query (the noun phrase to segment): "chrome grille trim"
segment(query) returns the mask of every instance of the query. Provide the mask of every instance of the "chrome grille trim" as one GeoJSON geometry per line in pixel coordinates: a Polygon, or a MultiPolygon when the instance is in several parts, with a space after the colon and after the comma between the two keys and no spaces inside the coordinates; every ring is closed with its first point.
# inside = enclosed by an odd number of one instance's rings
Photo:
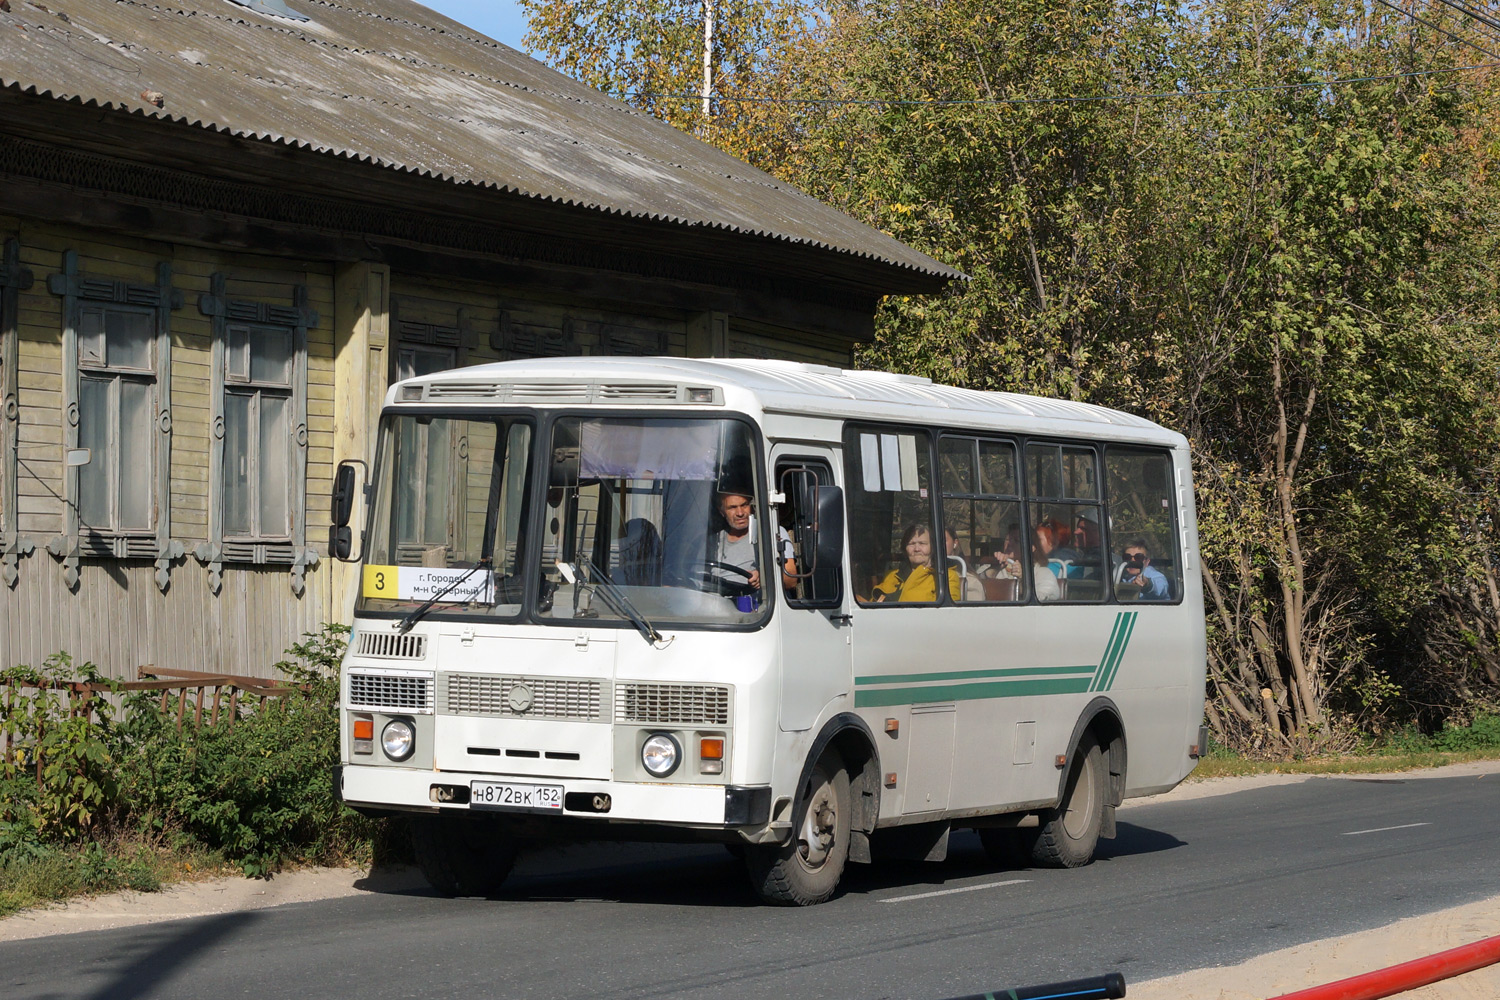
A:
{"type": "Polygon", "coordinates": [[[548,677],[450,674],[445,676],[446,690],[444,699],[445,713],[455,715],[490,715],[517,718],[541,718],[583,721],[604,721],[602,682],[598,679],[548,677]],[[530,694],[530,705],[519,712],[511,704],[512,692],[523,685],[530,694]]]}
{"type": "Polygon", "coordinates": [[[357,636],[354,653],[359,656],[389,659],[423,660],[426,656],[427,644],[427,636],[422,634],[360,631],[357,636]]]}
{"type": "Polygon", "coordinates": [[[679,401],[679,388],[674,384],[638,384],[636,385],[603,385],[598,387],[597,398],[601,401],[646,401],[650,400],[670,402],[679,401]]]}
{"type": "Polygon", "coordinates": [[[730,692],[728,687],[703,685],[641,683],[618,683],[615,692],[615,716],[617,722],[657,724],[727,726],[730,722],[730,692]]]}
{"type": "Polygon", "coordinates": [[[351,670],[348,677],[349,689],[349,708],[353,710],[392,713],[432,714],[434,705],[434,685],[431,676],[417,676],[390,671],[365,671],[351,670]]]}
{"type": "Polygon", "coordinates": [[[497,400],[503,398],[505,386],[497,383],[475,382],[436,382],[425,385],[425,398],[430,400],[455,398],[485,400],[497,400]]]}
{"type": "Polygon", "coordinates": [[[551,404],[633,402],[656,402],[675,403],[687,401],[687,388],[675,383],[524,382],[520,383],[440,380],[420,384],[423,391],[422,401],[464,401],[519,404],[551,404]]]}

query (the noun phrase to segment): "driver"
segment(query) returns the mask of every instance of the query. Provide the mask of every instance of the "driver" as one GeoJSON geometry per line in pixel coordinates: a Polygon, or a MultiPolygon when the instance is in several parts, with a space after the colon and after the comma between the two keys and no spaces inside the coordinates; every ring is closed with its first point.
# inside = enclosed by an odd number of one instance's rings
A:
{"type": "MultiPolygon", "coordinates": [[[[716,533],[713,560],[725,568],[732,568],[739,573],[719,572],[719,578],[731,583],[747,583],[750,588],[759,590],[761,584],[756,543],[751,527],[753,519],[753,504],[749,495],[728,492],[718,494],[717,504],[727,528],[716,533]]],[[[782,567],[782,585],[788,589],[794,589],[797,582],[795,565],[791,559],[791,540],[785,529],[777,528],[777,546],[780,551],[782,567]]]]}

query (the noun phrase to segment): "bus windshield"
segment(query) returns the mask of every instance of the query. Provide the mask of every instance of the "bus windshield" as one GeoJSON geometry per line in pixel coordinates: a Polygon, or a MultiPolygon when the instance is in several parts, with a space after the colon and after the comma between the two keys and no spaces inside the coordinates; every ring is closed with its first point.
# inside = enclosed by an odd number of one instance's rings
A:
{"type": "Polygon", "coordinates": [[[513,416],[461,417],[418,414],[387,417],[382,426],[377,489],[371,519],[358,611],[408,612],[435,597],[446,606],[459,605],[464,613],[506,617],[520,614],[524,581],[518,563],[524,556],[533,431],[530,421],[513,416]]]}
{"type": "Polygon", "coordinates": [[[603,418],[567,417],[554,423],[543,530],[543,601],[538,613],[551,619],[630,619],[632,609],[653,623],[747,623],[761,619],[765,589],[780,573],[762,570],[762,531],[754,501],[759,494],[750,427],[734,419],[603,418]]]}

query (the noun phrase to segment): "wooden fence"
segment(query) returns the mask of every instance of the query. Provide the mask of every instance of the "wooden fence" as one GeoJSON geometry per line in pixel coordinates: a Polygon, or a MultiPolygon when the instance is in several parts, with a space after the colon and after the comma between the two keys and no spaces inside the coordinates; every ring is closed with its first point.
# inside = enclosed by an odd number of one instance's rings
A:
{"type": "MultiPolygon", "coordinates": [[[[239,699],[242,694],[263,698],[281,697],[297,691],[297,686],[270,678],[164,669],[145,664],[137,668],[137,680],[105,682],[59,681],[46,683],[46,688],[68,692],[68,717],[93,716],[106,694],[148,691],[161,691],[159,711],[165,714],[171,713],[175,702],[175,725],[179,732],[190,717],[195,729],[217,726],[222,721],[231,728],[240,713],[239,699]]],[[[12,748],[10,730],[2,724],[10,712],[18,685],[8,682],[0,686],[0,759],[9,760],[12,748]]]]}

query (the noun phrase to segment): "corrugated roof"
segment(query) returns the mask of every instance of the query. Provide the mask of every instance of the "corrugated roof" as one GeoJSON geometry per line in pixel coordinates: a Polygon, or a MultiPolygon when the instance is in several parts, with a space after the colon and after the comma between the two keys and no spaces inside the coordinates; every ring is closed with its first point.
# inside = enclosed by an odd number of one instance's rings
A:
{"type": "Polygon", "coordinates": [[[306,22],[271,16],[225,0],[175,3],[128,0],[10,0],[11,13],[0,12],[0,87],[181,122],[242,137],[331,154],[454,183],[467,183],[568,205],[690,226],[753,234],[826,249],[927,276],[958,278],[960,273],[688,135],[409,0],[286,0],[288,7],[311,17],[306,22]]]}
{"type": "MultiPolygon", "coordinates": [[[[498,362],[451,370],[412,380],[421,383],[450,382],[476,385],[532,380],[557,383],[659,384],[666,378],[682,383],[742,390],[754,397],[756,405],[768,411],[816,412],[831,416],[865,419],[919,420],[940,423],[955,418],[936,415],[972,413],[1014,428],[1061,434],[1098,435],[1106,425],[1114,435],[1134,440],[1183,441],[1180,435],[1142,417],[1097,405],[1014,393],[973,390],[934,383],[924,378],[874,371],[858,371],[789,361],[757,359],[613,358],[582,357],[498,362]]],[[[391,387],[386,402],[395,401],[398,389],[391,387]]]]}

